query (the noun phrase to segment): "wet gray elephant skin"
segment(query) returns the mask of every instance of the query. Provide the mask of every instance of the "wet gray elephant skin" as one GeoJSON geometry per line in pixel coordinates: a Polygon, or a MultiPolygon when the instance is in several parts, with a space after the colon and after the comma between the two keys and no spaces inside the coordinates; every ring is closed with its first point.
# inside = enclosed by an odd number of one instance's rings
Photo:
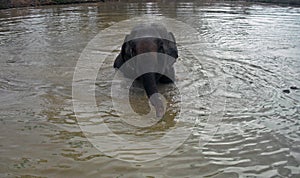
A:
{"type": "Polygon", "coordinates": [[[164,107],[161,98],[157,95],[158,91],[157,86],[158,83],[170,83],[174,82],[175,78],[175,73],[173,65],[178,57],[178,52],[176,44],[175,38],[172,32],[168,32],[166,28],[162,25],[158,24],[142,24],[133,28],[130,34],[126,36],[123,44],[120,53],[115,60],[114,64],[114,68],[121,70],[125,77],[132,78],[141,81],[148,97],[151,103],[154,107],[156,111],[156,116],[159,117],[163,116],[164,111],[164,107]]]}

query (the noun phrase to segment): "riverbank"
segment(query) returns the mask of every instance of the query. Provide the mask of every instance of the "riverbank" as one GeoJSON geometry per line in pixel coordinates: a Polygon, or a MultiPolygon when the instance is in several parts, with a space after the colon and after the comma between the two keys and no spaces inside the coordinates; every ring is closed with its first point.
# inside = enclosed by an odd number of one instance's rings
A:
{"type": "MultiPolygon", "coordinates": [[[[50,5],[65,4],[84,3],[98,2],[115,1],[113,0],[0,0],[0,9],[14,8],[19,7],[35,6],[50,5]]],[[[240,0],[242,1],[253,2],[264,3],[268,3],[286,5],[293,5],[300,6],[300,0],[240,0]]],[[[207,0],[205,1],[213,2],[217,2],[217,0],[207,0]]],[[[240,1],[238,0],[228,0],[228,2],[231,1],[240,1]]],[[[114,0],[117,1],[124,1],[122,0],[114,0]]]]}
{"type": "Polygon", "coordinates": [[[0,0],[0,9],[14,8],[19,7],[37,6],[48,5],[65,4],[86,3],[95,2],[105,2],[105,0],[0,0]]]}

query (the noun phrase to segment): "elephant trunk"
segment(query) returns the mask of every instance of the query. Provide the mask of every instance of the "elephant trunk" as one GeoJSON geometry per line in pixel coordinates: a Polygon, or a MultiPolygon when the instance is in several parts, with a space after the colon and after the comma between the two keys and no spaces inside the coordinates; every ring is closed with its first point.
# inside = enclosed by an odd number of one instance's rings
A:
{"type": "Polygon", "coordinates": [[[156,111],[156,116],[158,117],[162,117],[164,113],[164,108],[163,103],[158,94],[158,91],[156,82],[155,73],[147,73],[142,76],[143,84],[144,88],[149,99],[151,103],[154,107],[156,111]]]}

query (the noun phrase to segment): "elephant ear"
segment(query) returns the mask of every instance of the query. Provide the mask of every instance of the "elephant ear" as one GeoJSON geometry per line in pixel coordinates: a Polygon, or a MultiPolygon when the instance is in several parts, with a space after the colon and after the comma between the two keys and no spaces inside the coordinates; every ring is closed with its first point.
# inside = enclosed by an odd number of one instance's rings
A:
{"type": "Polygon", "coordinates": [[[115,59],[113,67],[118,69],[123,65],[124,61],[121,54],[118,54],[117,58],[115,59]]]}
{"type": "Polygon", "coordinates": [[[125,63],[133,57],[135,56],[135,44],[134,40],[131,40],[129,39],[130,35],[127,35],[122,46],[120,54],[117,57],[115,61],[114,66],[116,68],[121,69],[121,72],[128,78],[133,78],[135,75],[135,70],[133,66],[132,67],[132,62],[130,63],[125,63]],[[122,65],[122,69],[121,67],[122,65]]]}
{"type": "Polygon", "coordinates": [[[128,40],[130,35],[126,35],[125,39],[124,40],[123,44],[121,48],[121,52],[120,53],[115,60],[114,65],[113,67],[116,68],[120,68],[126,61],[130,59],[132,55],[131,56],[132,52],[132,48],[130,48],[130,44],[129,44],[130,42],[128,40]]]}
{"type": "Polygon", "coordinates": [[[166,39],[164,39],[164,43],[163,46],[165,55],[166,53],[169,57],[170,55],[170,61],[165,65],[169,67],[170,67],[175,63],[177,58],[178,58],[178,52],[175,38],[172,32],[168,32],[168,38],[166,39]]]}
{"type": "Polygon", "coordinates": [[[176,59],[178,58],[178,52],[175,38],[172,32],[169,32],[168,35],[169,39],[167,41],[167,49],[165,49],[166,53],[176,59]]]}

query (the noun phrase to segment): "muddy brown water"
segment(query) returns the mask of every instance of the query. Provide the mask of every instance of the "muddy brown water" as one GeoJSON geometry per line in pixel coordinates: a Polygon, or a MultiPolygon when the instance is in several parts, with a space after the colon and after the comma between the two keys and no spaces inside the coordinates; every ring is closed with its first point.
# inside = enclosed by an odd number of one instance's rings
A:
{"type": "MultiPolygon", "coordinates": [[[[0,177],[228,177],[300,177],[300,118],[300,8],[295,7],[241,3],[226,3],[172,2],[148,3],[104,3],[36,7],[0,10],[0,177]],[[105,118],[105,122],[114,133],[127,139],[141,140],[145,139],[154,140],[177,128],[184,127],[192,130],[188,138],[171,153],[161,158],[148,162],[135,162],[137,158],[157,149],[158,147],[136,148],[137,151],[127,150],[127,161],[117,159],[95,148],[80,127],[73,108],[72,83],[76,64],[86,46],[101,31],[125,20],[146,15],[163,17],[186,23],[197,31],[197,41],[183,41],[193,35],[178,31],[174,35],[179,38],[179,59],[186,67],[182,70],[176,65],[177,84],[187,89],[193,88],[197,91],[196,95],[168,86],[160,88],[171,106],[163,121],[148,127],[138,127],[122,123],[122,119],[131,120],[130,115],[122,115],[112,107],[111,86],[110,80],[115,73],[111,66],[121,44],[115,45],[98,74],[95,89],[99,118],[105,118]],[[181,95],[187,97],[184,117],[180,117],[180,109],[177,105],[181,95]],[[201,140],[209,137],[209,142],[201,145],[201,140]],[[192,73],[191,78],[184,78],[184,73],[192,73]],[[222,108],[219,113],[215,112],[218,107],[222,108]],[[210,119],[217,122],[206,123],[210,119]],[[193,55],[186,49],[193,50],[193,55]],[[209,129],[215,131],[213,136],[209,129]]],[[[142,115],[150,110],[142,90],[137,87],[132,93],[131,102],[134,109],[142,115]]],[[[122,148],[115,147],[111,151],[122,155],[122,148]]],[[[120,34],[127,34],[124,23],[119,30],[120,34]]],[[[90,113],[81,113],[89,120],[90,113]]],[[[104,42],[111,43],[108,35],[104,42]]],[[[176,29],[170,23],[168,27],[176,29]]]]}

